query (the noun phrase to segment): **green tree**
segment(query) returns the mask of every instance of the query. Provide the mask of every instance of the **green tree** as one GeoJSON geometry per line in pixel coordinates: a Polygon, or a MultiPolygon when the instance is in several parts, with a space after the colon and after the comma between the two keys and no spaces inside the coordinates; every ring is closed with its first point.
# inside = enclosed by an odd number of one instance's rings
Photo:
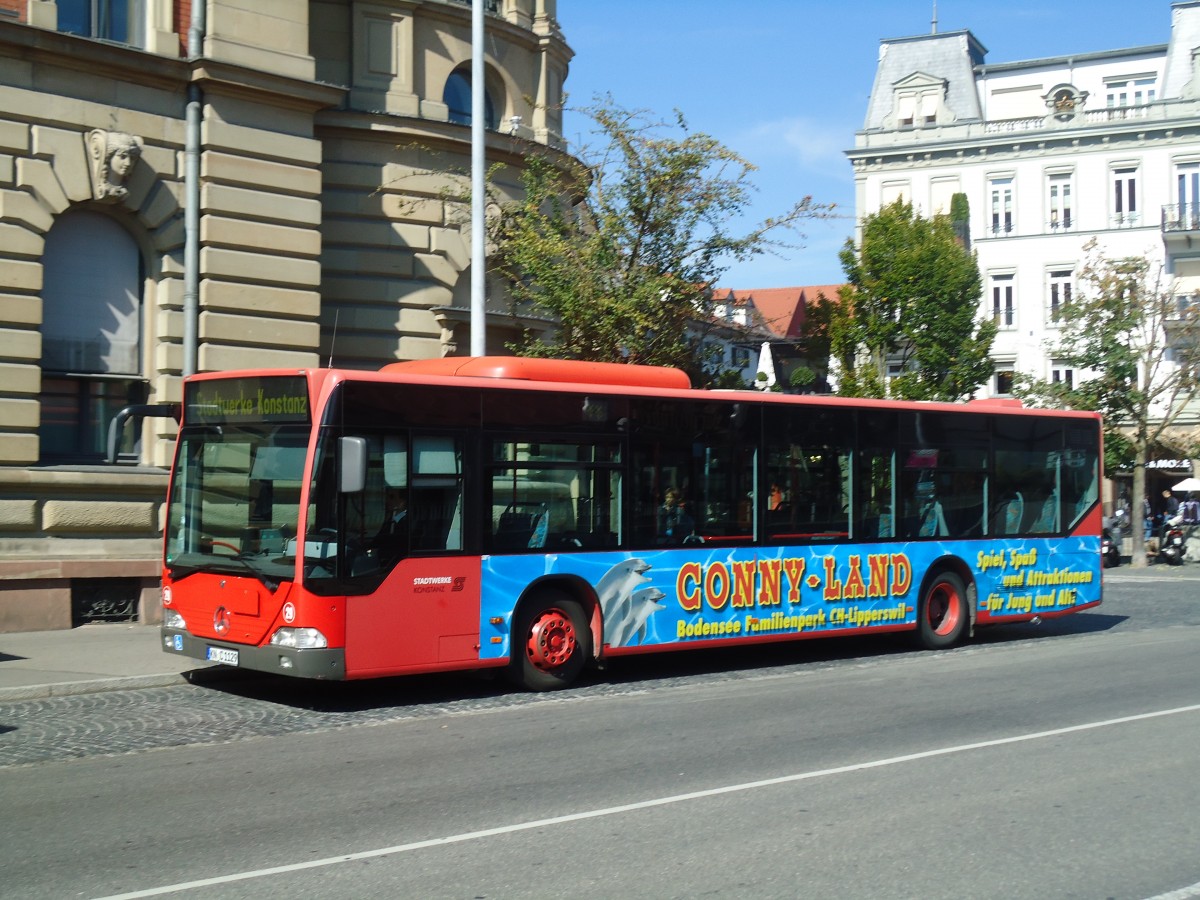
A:
{"type": "Polygon", "coordinates": [[[1022,378],[1016,392],[1034,404],[1099,411],[1105,418],[1107,465],[1119,461],[1132,463],[1133,563],[1145,565],[1142,519],[1146,465],[1155,446],[1172,444],[1185,455],[1196,451],[1194,437],[1179,430],[1180,417],[1195,417],[1194,403],[1200,390],[1200,309],[1194,304],[1180,304],[1172,293],[1159,265],[1143,257],[1105,258],[1094,239],[1085,246],[1085,260],[1079,272],[1077,296],[1059,309],[1059,340],[1048,348],[1053,356],[1077,371],[1072,383],[1022,378]]]}
{"type": "Polygon", "coordinates": [[[679,366],[698,383],[708,383],[720,374],[704,355],[700,333],[712,321],[712,287],[730,264],[788,246],[802,221],[827,214],[830,209],[804,197],[783,214],[741,231],[735,225],[753,197],[753,165],[709,135],[690,131],[680,113],[669,126],[640,112],[621,109],[608,98],[585,110],[594,122],[599,147],[574,150],[582,166],[563,165],[562,156],[530,156],[521,175],[522,198],[498,204],[491,222],[491,267],[507,279],[516,305],[556,320],[557,332],[549,341],[530,334],[515,350],[524,355],[679,366]]]}
{"type": "Polygon", "coordinates": [[[962,246],[967,250],[971,250],[970,229],[970,214],[968,197],[963,193],[952,194],[949,215],[957,238],[962,246]]]}
{"type": "Polygon", "coordinates": [[[839,300],[827,296],[824,292],[819,292],[816,298],[807,305],[797,344],[805,359],[805,367],[811,370],[814,377],[802,385],[798,385],[793,377],[792,386],[804,392],[829,392],[830,361],[835,317],[840,313],[839,300]]]}
{"type": "Polygon", "coordinates": [[[961,245],[949,216],[919,217],[908,202],[900,201],[865,218],[859,247],[849,240],[839,256],[848,280],[830,326],[832,353],[840,367],[838,391],[844,395],[952,401],[968,398],[989,378],[994,368],[989,355],[996,330],[994,322],[977,319],[981,278],[973,255],[961,245]],[[888,378],[889,366],[899,368],[900,375],[888,378]]]}

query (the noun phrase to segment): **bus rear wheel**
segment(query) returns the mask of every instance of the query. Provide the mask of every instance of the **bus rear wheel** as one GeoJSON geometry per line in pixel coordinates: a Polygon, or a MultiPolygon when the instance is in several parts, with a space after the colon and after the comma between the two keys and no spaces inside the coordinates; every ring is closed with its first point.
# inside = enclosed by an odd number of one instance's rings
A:
{"type": "Polygon", "coordinates": [[[960,641],[966,632],[970,614],[965,586],[961,578],[952,572],[944,571],[934,577],[923,594],[918,612],[917,639],[922,647],[935,650],[951,647],[960,641]]]}
{"type": "Polygon", "coordinates": [[[585,666],[590,646],[590,634],[581,604],[560,593],[543,593],[522,606],[514,620],[509,675],[515,683],[533,691],[546,691],[565,688],[577,678],[585,666]]]}

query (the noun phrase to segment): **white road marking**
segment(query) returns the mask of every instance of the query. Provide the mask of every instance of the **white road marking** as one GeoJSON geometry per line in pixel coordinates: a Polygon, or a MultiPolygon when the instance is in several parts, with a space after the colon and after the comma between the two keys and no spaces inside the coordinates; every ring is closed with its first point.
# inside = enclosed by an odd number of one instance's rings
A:
{"type": "MultiPolygon", "coordinates": [[[[131,900],[295,872],[362,860],[389,856],[580,821],[605,817],[775,786],[869,770],[932,758],[1088,731],[1181,714],[1200,712],[1200,704],[1196,704],[1009,737],[958,745],[849,765],[823,769],[674,795],[632,803],[496,827],[371,850],[191,881],[103,897],[95,900],[131,900]]],[[[1189,900],[1200,895],[1199,883],[1149,900],[1189,900]]]]}
{"type": "Polygon", "coordinates": [[[1146,899],[1148,900],[1191,900],[1200,896],[1200,882],[1168,893],[1161,894],[1146,899]]]}

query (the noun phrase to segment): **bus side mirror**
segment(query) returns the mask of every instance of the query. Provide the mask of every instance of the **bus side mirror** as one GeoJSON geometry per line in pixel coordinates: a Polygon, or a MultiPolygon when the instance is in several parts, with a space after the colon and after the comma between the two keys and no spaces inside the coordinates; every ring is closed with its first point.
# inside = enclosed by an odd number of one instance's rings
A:
{"type": "Polygon", "coordinates": [[[363,491],[366,485],[367,461],[367,440],[362,437],[343,436],[339,440],[339,492],[344,493],[355,493],[363,491]]]}

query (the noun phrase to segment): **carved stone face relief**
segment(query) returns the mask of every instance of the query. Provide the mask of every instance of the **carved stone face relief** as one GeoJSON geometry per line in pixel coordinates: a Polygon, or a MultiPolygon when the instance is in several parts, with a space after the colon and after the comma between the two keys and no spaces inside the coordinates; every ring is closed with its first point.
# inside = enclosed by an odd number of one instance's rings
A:
{"type": "Polygon", "coordinates": [[[119,202],[127,196],[126,182],[141,153],[143,139],[131,134],[96,129],[87,133],[86,140],[92,177],[94,199],[101,202],[119,202]]]}

